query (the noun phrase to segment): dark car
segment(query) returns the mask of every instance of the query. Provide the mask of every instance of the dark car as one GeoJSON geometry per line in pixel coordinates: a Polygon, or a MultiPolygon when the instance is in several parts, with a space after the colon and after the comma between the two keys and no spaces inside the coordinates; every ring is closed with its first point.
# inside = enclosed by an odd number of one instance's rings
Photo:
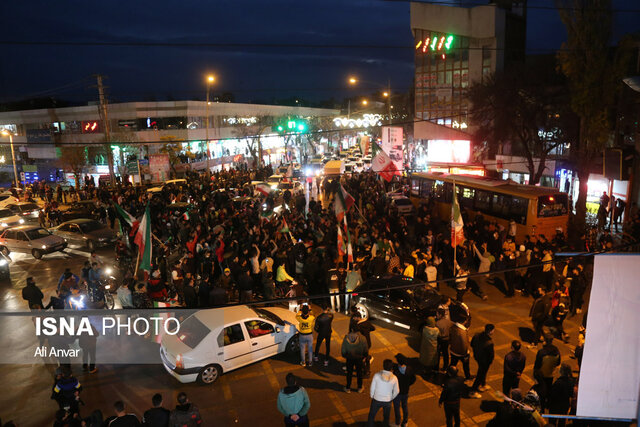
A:
{"type": "Polygon", "coordinates": [[[82,218],[91,219],[98,219],[97,211],[98,207],[95,201],[89,200],[82,201],[73,202],[69,208],[65,211],[60,211],[60,217],[62,221],[68,221],[74,219],[82,218]]]}
{"type": "Polygon", "coordinates": [[[107,246],[113,244],[116,240],[116,233],[103,224],[95,220],[87,219],[77,219],[68,221],[50,229],[52,233],[61,237],[67,240],[69,246],[74,246],[86,248],[91,251],[98,247],[107,246]]]}
{"type": "MultiPolygon", "coordinates": [[[[419,281],[406,277],[397,275],[372,278],[364,282],[353,291],[351,305],[355,307],[362,317],[378,319],[405,329],[419,332],[426,323],[426,319],[431,316],[435,317],[437,308],[443,302],[443,297],[438,291],[419,281]],[[415,287],[405,289],[388,289],[390,288],[411,285],[415,287]]],[[[466,305],[453,300],[449,308],[452,321],[467,325],[470,324],[470,317],[466,305]]]]}

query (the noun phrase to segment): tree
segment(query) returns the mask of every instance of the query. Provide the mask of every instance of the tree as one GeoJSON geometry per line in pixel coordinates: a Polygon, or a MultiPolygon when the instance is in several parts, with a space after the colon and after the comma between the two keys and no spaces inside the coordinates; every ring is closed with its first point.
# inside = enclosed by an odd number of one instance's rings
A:
{"type": "MultiPolygon", "coordinates": [[[[176,165],[183,163],[179,157],[183,149],[181,141],[184,141],[184,139],[169,135],[170,136],[166,136],[160,137],[160,140],[165,142],[159,151],[162,153],[168,154],[170,167],[174,175],[177,173],[176,169],[176,165]]],[[[191,158],[195,158],[195,156],[188,147],[185,153],[187,157],[191,158]]]]}
{"type": "Polygon", "coordinates": [[[262,164],[262,136],[263,132],[271,127],[273,123],[273,118],[270,116],[259,116],[254,119],[249,121],[239,117],[236,117],[233,125],[233,134],[239,139],[244,140],[252,158],[254,159],[256,167],[260,167],[262,164]]]}
{"type": "Polygon", "coordinates": [[[621,88],[623,75],[630,57],[629,40],[623,39],[613,55],[610,48],[612,28],[612,15],[611,0],[555,0],[560,16],[569,36],[557,55],[558,67],[568,79],[571,107],[579,119],[579,138],[571,148],[571,156],[575,160],[578,177],[580,182],[574,222],[573,237],[579,236],[584,232],[586,217],[587,184],[593,161],[600,156],[612,133],[612,113],[616,100],[616,96],[621,88]]]}
{"type": "Polygon", "coordinates": [[[85,146],[63,146],[59,147],[60,153],[58,160],[59,164],[64,170],[74,174],[75,182],[75,188],[80,189],[80,178],[87,163],[87,150],[85,146]]]}
{"type": "Polygon", "coordinates": [[[477,126],[476,137],[482,141],[487,141],[491,144],[512,144],[515,153],[522,155],[526,160],[526,164],[530,177],[529,183],[533,185],[538,184],[546,168],[546,161],[550,153],[559,145],[564,142],[567,135],[562,131],[569,127],[558,126],[558,121],[565,118],[566,105],[564,92],[561,85],[554,81],[554,76],[545,75],[543,67],[522,66],[507,73],[495,74],[490,76],[472,87],[468,93],[472,104],[472,119],[477,126]]]}

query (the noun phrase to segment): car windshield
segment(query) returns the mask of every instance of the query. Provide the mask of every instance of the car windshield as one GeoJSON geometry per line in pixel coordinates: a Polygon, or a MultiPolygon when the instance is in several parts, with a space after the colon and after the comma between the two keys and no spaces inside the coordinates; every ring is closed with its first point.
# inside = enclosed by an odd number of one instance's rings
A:
{"type": "Polygon", "coordinates": [[[36,228],[38,229],[26,230],[25,233],[29,239],[30,240],[34,240],[50,236],[50,234],[46,229],[40,228],[36,228]]]}
{"type": "Polygon", "coordinates": [[[291,189],[293,188],[293,184],[287,183],[280,183],[279,186],[280,189],[291,189]]]}
{"type": "Polygon", "coordinates": [[[212,331],[195,316],[190,316],[180,324],[180,331],[178,337],[179,340],[192,349],[199,345],[199,343],[212,331]]]}
{"type": "Polygon", "coordinates": [[[92,221],[88,222],[79,224],[82,231],[86,233],[89,232],[98,230],[104,228],[104,225],[103,225],[97,221],[92,221]]]}
{"type": "Polygon", "coordinates": [[[36,204],[32,203],[26,203],[28,204],[19,205],[19,209],[22,211],[38,210],[39,208],[40,207],[36,204]]]}
{"type": "Polygon", "coordinates": [[[259,308],[252,308],[255,313],[261,318],[277,324],[283,325],[284,321],[278,316],[267,310],[259,308]]]}
{"type": "Polygon", "coordinates": [[[7,209],[0,209],[0,218],[3,218],[8,217],[14,215],[14,214],[11,210],[7,209]]]}
{"type": "Polygon", "coordinates": [[[401,198],[397,198],[396,200],[395,198],[395,204],[398,205],[410,205],[411,203],[412,202],[408,199],[401,198]]]}

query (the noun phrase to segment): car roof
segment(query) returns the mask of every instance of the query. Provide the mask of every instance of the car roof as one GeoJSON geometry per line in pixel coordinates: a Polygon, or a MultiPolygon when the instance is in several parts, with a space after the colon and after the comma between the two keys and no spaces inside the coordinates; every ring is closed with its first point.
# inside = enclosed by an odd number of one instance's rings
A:
{"type": "Polygon", "coordinates": [[[225,307],[203,310],[199,310],[195,315],[199,320],[211,329],[222,326],[225,326],[220,324],[220,320],[223,319],[225,324],[239,322],[247,319],[259,317],[252,309],[247,306],[234,306],[232,307],[225,307]]]}
{"type": "Polygon", "coordinates": [[[59,225],[72,223],[75,224],[80,224],[92,222],[98,222],[92,219],[86,219],[83,218],[79,219],[75,219],[67,221],[66,221],[59,225]]]}
{"type": "Polygon", "coordinates": [[[371,289],[375,289],[383,287],[385,288],[390,287],[403,286],[410,285],[418,285],[422,283],[421,281],[400,275],[386,275],[384,276],[374,277],[369,279],[364,282],[361,286],[365,286],[371,289]]]}
{"type": "Polygon", "coordinates": [[[42,228],[42,227],[34,225],[21,225],[23,226],[18,226],[9,228],[10,230],[19,231],[28,231],[42,228]]]}
{"type": "Polygon", "coordinates": [[[28,204],[33,204],[37,205],[37,203],[25,201],[21,201],[17,202],[11,203],[11,205],[22,206],[28,204]]]}

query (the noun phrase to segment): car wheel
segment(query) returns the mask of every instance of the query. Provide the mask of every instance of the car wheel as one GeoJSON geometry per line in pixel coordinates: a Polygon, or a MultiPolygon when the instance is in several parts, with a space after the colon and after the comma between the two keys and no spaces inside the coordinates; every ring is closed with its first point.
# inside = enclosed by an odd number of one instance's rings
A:
{"type": "Polygon", "coordinates": [[[92,240],[88,240],[87,243],[87,247],[89,250],[90,251],[94,251],[95,249],[95,244],[92,240]]]}
{"type": "Polygon", "coordinates": [[[298,333],[292,337],[288,341],[285,349],[286,353],[291,354],[298,354],[300,350],[299,337],[298,333]]]}
{"type": "Polygon", "coordinates": [[[220,366],[215,364],[211,364],[206,366],[199,372],[197,380],[199,383],[207,385],[212,384],[218,379],[221,374],[221,370],[220,366]]]}
{"type": "Polygon", "coordinates": [[[34,249],[32,252],[33,257],[38,260],[40,260],[41,259],[43,255],[41,251],[37,249],[34,249]]]}
{"type": "Polygon", "coordinates": [[[356,309],[361,318],[368,321],[369,315],[368,309],[365,306],[361,304],[357,304],[356,307],[356,309]]]}
{"type": "Polygon", "coordinates": [[[5,256],[8,256],[10,254],[10,250],[6,247],[2,247],[0,250],[5,256]]]}

